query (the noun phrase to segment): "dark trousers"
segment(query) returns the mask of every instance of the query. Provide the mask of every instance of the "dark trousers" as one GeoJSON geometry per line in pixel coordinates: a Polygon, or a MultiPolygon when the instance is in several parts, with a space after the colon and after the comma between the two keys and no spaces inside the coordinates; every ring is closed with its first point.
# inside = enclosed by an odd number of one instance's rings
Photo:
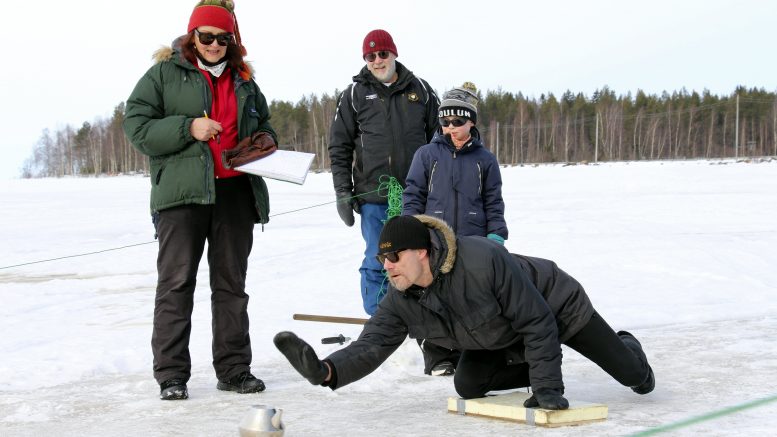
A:
{"type": "MultiPolygon", "coordinates": [[[[596,364],[624,386],[632,387],[641,384],[648,376],[648,365],[640,360],[623,342],[613,329],[595,312],[590,321],[578,332],[563,344],[575,350],[596,364]]],[[[506,350],[471,350],[463,351],[454,378],[454,382],[457,393],[465,399],[482,397],[488,392],[494,390],[503,390],[530,386],[529,367],[527,363],[507,365],[506,350]]]]}
{"type": "Polygon", "coordinates": [[[461,357],[461,352],[457,350],[448,349],[426,341],[422,339],[418,339],[417,341],[422,350],[424,361],[424,373],[428,375],[430,374],[433,367],[438,364],[445,361],[451,362],[455,368],[461,357]]]}
{"type": "Polygon", "coordinates": [[[217,378],[222,381],[249,369],[252,357],[247,309],[249,296],[244,292],[248,257],[252,248],[254,223],[257,216],[250,184],[246,176],[216,180],[216,203],[212,205],[186,205],[160,211],[156,224],[159,241],[159,249],[157,262],[158,283],[156,292],[152,341],[154,378],[160,383],[171,378],[189,379],[191,372],[189,345],[194,292],[198,267],[207,241],[208,245],[207,257],[210,275],[212,321],[212,346],[213,364],[217,378]]]}

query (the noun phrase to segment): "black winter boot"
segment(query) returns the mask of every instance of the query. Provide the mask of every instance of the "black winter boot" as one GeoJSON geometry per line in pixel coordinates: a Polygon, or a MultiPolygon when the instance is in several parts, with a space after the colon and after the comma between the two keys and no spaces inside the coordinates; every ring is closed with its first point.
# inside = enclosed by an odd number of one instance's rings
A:
{"type": "Polygon", "coordinates": [[[648,368],[648,374],[643,382],[636,386],[630,387],[634,392],[641,395],[647,394],[653,391],[655,387],[655,382],[654,373],[648,362],[646,355],[643,350],[639,341],[630,333],[626,331],[618,331],[618,335],[627,347],[631,349],[638,357],[640,361],[646,364],[648,368]]]}
{"type": "Polygon", "coordinates": [[[160,399],[165,400],[183,400],[188,398],[188,392],[186,382],[182,379],[173,378],[165,381],[160,384],[160,399]]]}
{"type": "Polygon", "coordinates": [[[452,376],[455,372],[455,368],[453,364],[449,361],[442,361],[433,366],[430,372],[431,376],[452,376]]]}
{"type": "Polygon", "coordinates": [[[226,381],[219,381],[217,385],[217,389],[225,391],[234,391],[240,394],[261,392],[265,390],[265,386],[262,380],[258,379],[248,371],[246,371],[233,377],[226,381]]]}

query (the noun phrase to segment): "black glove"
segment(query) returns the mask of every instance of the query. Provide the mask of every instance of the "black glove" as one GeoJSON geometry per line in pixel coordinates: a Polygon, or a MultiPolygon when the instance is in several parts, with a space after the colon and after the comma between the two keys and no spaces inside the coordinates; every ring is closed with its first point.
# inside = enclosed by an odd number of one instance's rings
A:
{"type": "Polygon", "coordinates": [[[358,213],[360,212],[359,204],[357,200],[353,198],[353,194],[349,191],[339,191],[336,193],[337,201],[337,211],[342,221],[349,227],[353,226],[355,222],[354,215],[354,211],[358,213]]]}
{"type": "Polygon", "coordinates": [[[551,410],[563,410],[569,408],[569,403],[563,396],[563,389],[542,388],[535,391],[530,398],[527,399],[523,404],[525,408],[539,408],[551,410]]]}
{"type": "Polygon", "coordinates": [[[319,360],[315,352],[311,346],[291,332],[285,331],[277,333],[274,339],[274,343],[295,369],[313,385],[321,385],[329,374],[329,369],[323,361],[319,360]]]}

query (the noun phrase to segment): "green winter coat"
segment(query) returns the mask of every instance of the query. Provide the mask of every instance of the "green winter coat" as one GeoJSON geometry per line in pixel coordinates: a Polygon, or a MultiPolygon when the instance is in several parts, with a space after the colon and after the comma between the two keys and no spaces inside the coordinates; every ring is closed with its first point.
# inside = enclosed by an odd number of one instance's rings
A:
{"type": "MultiPolygon", "coordinates": [[[[185,204],[212,204],[216,203],[215,190],[214,161],[207,142],[199,141],[191,136],[190,127],[195,118],[202,117],[204,109],[210,111],[212,95],[204,75],[174,48],[164,48],[155,53],[155,63],[139,81],[128,99],[123,127],[126,134],[133,146],[150,159],[151,185],[150,206],[152,215],[161,210],[185,204]]],[[[277,143],[277,137],[269,123],[270,116],[266,101],[257,84],[252,80],[245,80],[233,72],[234,86],[237,98],[238,128],[238,140],[258,131],[265,131],[271,134],[277,143]]],[[[261,177],[249,175],[256,203],[258,222],[263,224],[269,221],[269,196],[266,184],[261,177]]]]}

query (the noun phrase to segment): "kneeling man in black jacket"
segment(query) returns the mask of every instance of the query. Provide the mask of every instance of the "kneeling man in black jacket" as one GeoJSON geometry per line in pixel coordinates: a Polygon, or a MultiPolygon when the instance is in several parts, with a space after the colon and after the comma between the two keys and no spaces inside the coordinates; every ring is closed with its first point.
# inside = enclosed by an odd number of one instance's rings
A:
{"type": "Polygon", "coordinates": [[[311,346],[290,332],[279,332],[273,340],[297,371],[314,384],[337,389],[362,378],[376,369],[403,343],[407,335],[462,352],[454,378],[455,389],[462,398],[483,397],[489,391],[531,386],[534,394],[523,403],[526,408],[567,409],[561,370],[562,355],[560,344],[567,345],[595,363],[619,382],[639,394],[651,393],[655,385],[654,375],[638,340],[626,331],[615,332],[596,312],[581,284],[549,260],[511,254],[501,245],[482,237],[457,237],[444,221],[428,216],[396,216],[387,222],[380,235],[378,258],[388,274],[391,287],[375,313],[366,323],[358,340],[320,361],[311,346]]]}

